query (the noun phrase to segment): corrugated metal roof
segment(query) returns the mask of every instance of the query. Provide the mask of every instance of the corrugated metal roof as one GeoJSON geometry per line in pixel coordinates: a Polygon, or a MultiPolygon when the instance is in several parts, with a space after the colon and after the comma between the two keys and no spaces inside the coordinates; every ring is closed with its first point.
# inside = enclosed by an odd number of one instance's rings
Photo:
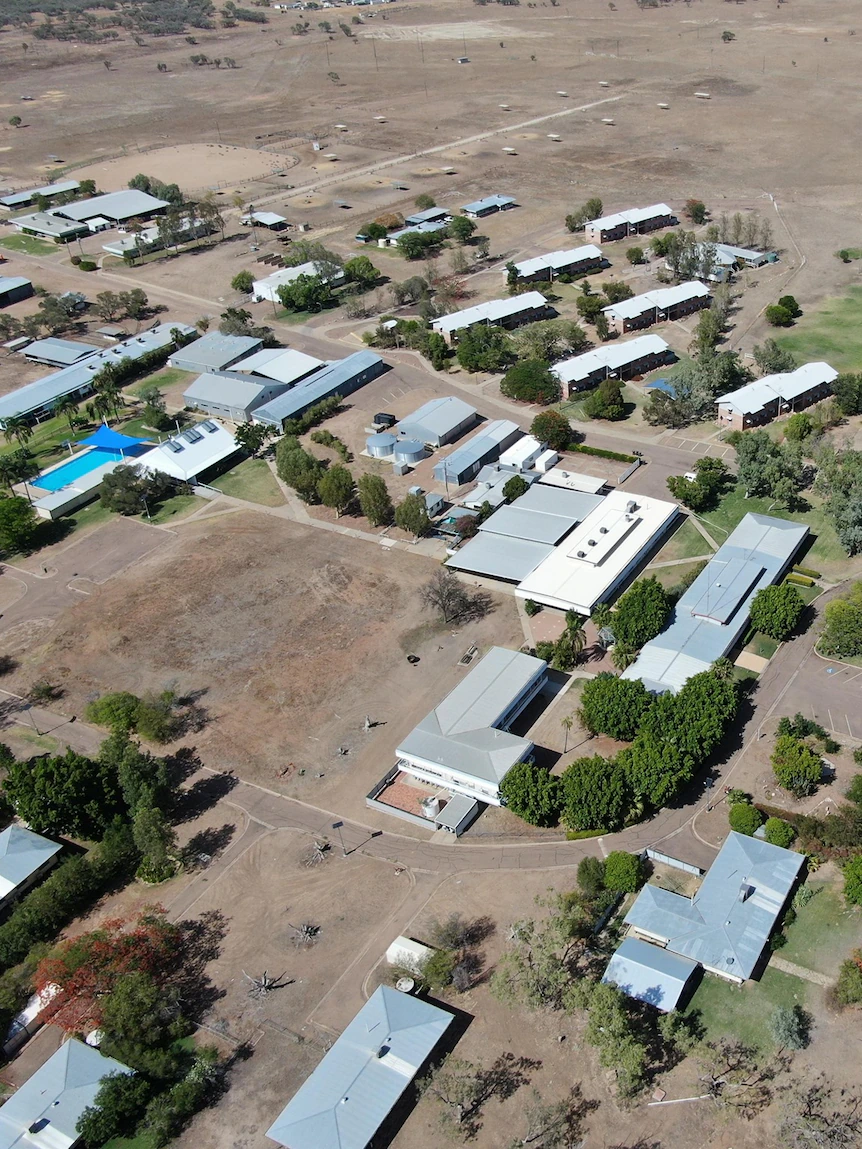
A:
{"type": "Polygon", "coordinates": [[[278,348],[261,350],[232,365],[232,369],[237,372],[254,374],[289,385],[293,384],[325,365],[323,361],[295,349],[278,348]]]}
{"type": "Polygon", "coordinates": [[[24,216],[20,216],[10,221],[19,231],[31,230],[57,237],[75,236],[86,232],[86,224],[77,223],[46,212],[37,212],[24,216]]]}
{"type": "Polygon", "coordinates": [[[216,331],[208,333],[179,349],[171,357],[172,363],[178,366],[189,364],[194,367],[183,369],[196,369],[203,372],[221,370],[231,365],[243,356],[250,354],[262,346],[262,339],[250,336],[228,335],[216,331]]]}
{"type": "Polygon", "coordinates": [[[702,283],[695,281],[689,281],[672,287],[655,289],[602,308],[603,312],[620,319],[634,319],[651,309],[666,310],[681,303],[698,298],[709,297],[709,289],[702,283]]]}
{"type": "Polygon", "coordinates": [[[412,225],[448,219],[450,214],[446,209],[434,206],[417,212],[405,217],[405,224],[412,225]]]}
{"type": "Polygon", "coordinates": [[[376,369],[378,374],[384,369],[384,361],[371,351],[360,351],[332,363],[299,382],[292,389],[263,405],[254,412],[254,419],[281,427],[285,419],[296,417],[315,403],[339,393],[339,388],[346,386],[359,375],[376,369]]]}
{"type": "Polygon", "coordinates": [[[644,887],[625,919],[626,924],[667,941],[667,948],[713,969],[744,980],[751,976],[805,860],[804,855],[731,831],[696,894],[691,899],[650,885],[644,887]]]}
{"type": "Polygon", "coordinates": [[[20,192],[14,193],[0,197],[0,204],[10,208],[27,204],[38,196],[50,198],[55,195],[76,191],[81,186],[78,180],[67,180],[20,192]]]}
{"type": "Polygon", "coordinates": [[[791,372],[767,375],[732,392],[719,396],[714,402],[721,407],[729,407],[742,415],[758,413],[768,404],[777,400],[790,402],[811,390],[822,385],[831,383],[838,377],[838,372],[824,361],[814,361],[803,365],[791,372]]]}
{"type": "Polygon", "coordinates": [[[474,214],[492,208],[502,208],[516,204],[516,199],[511,196],[504,195],[497,193],[463,206],[462,211],[469,214],[474,214]]]}
{"type": "Polygon", "coordinates": [[[0,296],[17,288],[31,285],[31,281],[25,277],[19,276],[0,276],[0,296]]]}
{"type": "Polygon", "coordinates": [[[459,548],[455,554],[447,560],[447,566],[468,572],[513,582],[520,582],[552,552],[553,545],[485,532],[481,532],[459,548]]]}
{"type": "Polygon", "coordinates": [[[445,438],[461,425],[476,417],[478,411],[461,399],[453,396],[445,396],[428,401],[399,422],[396,428],[400,434],[419,439],[423,442],[435,442],[445,438]]]}
{"type": "Polygon", "coordinates": [[[5,897],[33,874],[46,862],[60,851],[62,846],[30,830],[18,825],[11,825],[0,834],[0,897],[5,897]]]}
{"type": "Polygon", "coordinates": [[[689,979],[698,967],[694,961],[633,937],[624,940],[612,957],[602,978],[602,982],[615,984],[630,997],[649,1004],[665,1012],[675,1009],[689,979]]]}
{"type": "Polygon", "coordinates": [[[434,476],[437,481],[458,483],[461,475],[478,461],[492,455],[495,449],[502,450],[503,446],[510,437],[522,433],[517,424],[509,420],[494,420],[484,425],[477,433],[434,466],[433,471],[434,476]]]}
{"type": "Polygon", "coordinates": [[[423,1000],[402,993],[387,986],[380,986],[357,1014],[266,1133],[269,1138],[288,1149],[365,1149],[454,1019],[451,1014],[423,1000]]]}
{"type": "Polygon", "coordinates": [[[530,291],[511,297],[489,301],[434,319],[431,326],[436,330],[450,332],[460,330],[478,322],[486,322],[493,323],[529,310],[547,307],[547,301],[540,292],[530,291]]]}
{"type": "Polygon", "coordinates": [[[552,545],[557,543],[602,502],[602,497],[544,485],[535,484],[522,496],[510,505],[502,507],[480,525],[480,531],[514,539],[519,539],[552,545]]]}
{"type": "Polygon", "coordinates": [[[66,1042],[8,1098],[0,1109],[0,1149],[21,1149],[26,1146],[36,1149],[59,1149],[72,1145],[79,1139],[77,1125],[85,1109],[93,1104],[102,1078],[112,1073],[131,1074],[131,1070],[116,1060],[105,1057],[95,1049],[75,1039],[66,1042]],[[30,1127],[39,1127],[35,1133],[29,1133],[30,1127]]]}
{"type": "Polygon", "coordinates": [[[51,209],[54,213],[79,222],[91,220],[98,216],[120,221],[138,216],[148,216],[170,205],[166,202],[138,189],[124,189],[120,191],[105,194],[51,209]]]}
{"type": "Polygon", "coordinates": [[[514,264],[519,276],[528,276],[544,270],[558,270],[590,260],[600,261],[604,258],[601,250],[595,245],[589,244],[574,249],[558,250],[514,264]]]}
{"type": "Polygon", "coordinates": [[[628,209],[589,221],[584,226],[593,228],[600,227],[602,231],[612,230],[624,223],[636,225],[653,219],[673,215],[672,209],[664,203],[659,203],[648,207],[628,209]]]}
{"type": "Polygon", "coordinates": [[[513,705],[548,668],[544,661],[516,651],[494,646],[458,686],[407,735],[396,751],[400,758],[440,765],[458,773],[498,784],[514,763],[521,760],[530,750],[532,743],[495,727],[506,717],[513,705]]]}
{"type": "Polygon", "coordinates": [[[66,366],[74,364],[100,350],[97,346],[74,341],[50,337],[32,342],[21,352],[26,358],[59,366],[66,366]]]}
{"type": "Polygon", "coordinates": [[[552,370],[562,382],[568,383],[581,381],[588,378],[595,372],[603,369],[614,371],[638,361],[646,356],[664,354],[669,350],[669,345],[659,335],[649,334],[625,341],[616,341],[601,345],[587,352],[560,362],[553,366],[552,370]]]}
{"type": "Polygon", "coordinates": [[[709,668],[715,661],[728,653],[748,624],[751,601],[758,590],[775,582],[792,559],[808,532],[806,525],[768,516],[750,513],[745,516],[676,605],[667,628],[644,646],[635,662],[622,673],[624,678],[642,680],[650,689],[678,691],[688,678],[709,668]]]}
{"type": "Polygon", "coordinates": [[[271,385],[270,381],[249,380],[245,377],[233,374],[212,372],[202,374],[196,378],[183,394],[184,400],[210,403],[244,409],[248,409],[267,387],[271,385]]]}

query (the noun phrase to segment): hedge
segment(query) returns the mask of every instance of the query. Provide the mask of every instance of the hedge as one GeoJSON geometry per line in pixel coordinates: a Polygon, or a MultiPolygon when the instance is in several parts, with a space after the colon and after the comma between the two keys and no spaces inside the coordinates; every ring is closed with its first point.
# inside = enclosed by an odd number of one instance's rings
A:
{"type": "Polygon", "coordinates": [[[785,581],[786,583],[810,588],[814,586],[814,579],[800,574],[791,573],[786,576],[785,581]]]}
{"type": "Polygon", "coordinates": [[[806,576],[816,580],[822,577],[820,572],[798,565],[794,565],[791,572],[806,576]]]}
{"type": "Polygon", "coordinates": [[[581,444],[570,444],[568,450],[611,460],[629,463],[635,463],[636,457],[631,455],[619,453],[603,449],[591,447],[581,444]]]}
{"type": "Polygon", "coordinates": [[[566,839],[572,841],[592,838],[604,835],[608,831],[601,829],[587,830],[576,831],[568,830],[566,833],[566,839]]]}

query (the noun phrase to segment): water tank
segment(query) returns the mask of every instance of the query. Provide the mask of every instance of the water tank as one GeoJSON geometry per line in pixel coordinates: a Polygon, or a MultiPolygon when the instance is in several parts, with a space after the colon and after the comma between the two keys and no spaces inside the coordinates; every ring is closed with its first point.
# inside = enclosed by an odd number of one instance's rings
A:
{"type": "Polygon", "coordinates": [[[438,796],[429,796],[422,799],[420,805],[426,818],[434,819],[439,815],[441,807],[441,802],[438,796]]]}
{"type": "Polygon", "coordinates": [[[369,435],[366,440],[366,448],[369,454],[373,457],[380,458],[391,457],[395,448],[397,440],[393,434],[386,432],[369,435]]]}
{"type": "Polygon", "coordinates": [[[396,463],[411,465],[416,464],[426,457],[426,452],[424,444],[414,439],[405,439],[396,443],[394,449],[394,458],[396,463]]]}

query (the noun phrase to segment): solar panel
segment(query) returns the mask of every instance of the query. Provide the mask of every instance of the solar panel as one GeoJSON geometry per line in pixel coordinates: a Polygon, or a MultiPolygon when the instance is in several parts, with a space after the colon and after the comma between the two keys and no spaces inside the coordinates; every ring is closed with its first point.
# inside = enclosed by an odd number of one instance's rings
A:
{"type": "Polygon", "coordinates": [[[183,446],[173,440],[166,440],[165,446],[174,453],[179,453],[183,451],[183,446]]]}
{"type": "Polygon", "coordinates": [[[200,424],[199,428],[204,430],[208,433],[212,433],[217,432],[218,428],[217,424],[210,420],[207,420],[200,424]]]}
{"type": "Polygon", "coordinates": [[[203,439],[201,432],[194,428],[184,432],[182,437],[186,439],[187,442],[194,443],[203,439]]]}

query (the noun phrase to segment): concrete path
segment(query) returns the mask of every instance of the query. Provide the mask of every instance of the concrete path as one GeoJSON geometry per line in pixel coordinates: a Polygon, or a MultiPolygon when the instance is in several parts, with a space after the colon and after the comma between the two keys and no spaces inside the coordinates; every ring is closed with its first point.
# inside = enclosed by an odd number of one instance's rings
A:
{"type": "Polygon", "coordinates": [[[834,980],[821,973],[807,969],[774,954],[770,957],[769,965],[780,971],[803,980],[826,987],[830,986],[834,980]]]}

